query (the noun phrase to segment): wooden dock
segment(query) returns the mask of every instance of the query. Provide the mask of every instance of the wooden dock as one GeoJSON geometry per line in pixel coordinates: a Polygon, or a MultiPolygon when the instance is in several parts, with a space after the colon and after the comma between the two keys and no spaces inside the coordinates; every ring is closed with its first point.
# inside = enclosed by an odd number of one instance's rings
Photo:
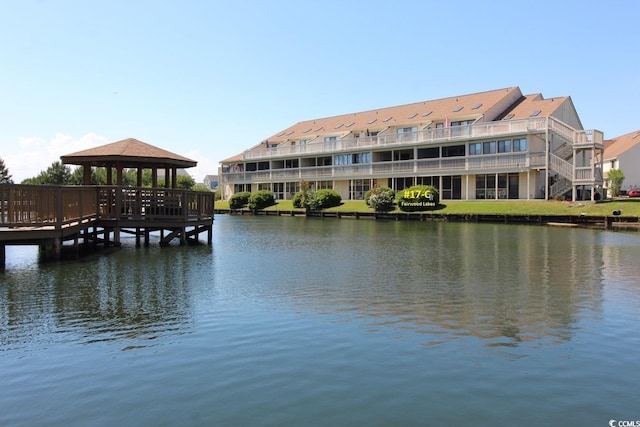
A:
{"type": "Polygon", "coordinates": [[[151,231],[160,231],[160,245],[169,245],[176,238],[181,244],[196,243],[200,234],[207,232],[207,244],[212,244],[214,209],[214,194],[207,192],[196,192],[179,189],[109,186],[41,186],[2,184],[0,188],[0,268],[5,268],[6,245],[35,245],[59,258],[65,249],[77,250],[82,246],[119,246],[121,234],[130,234],[136,236],[136,245],[149,245],[151,231]]]}

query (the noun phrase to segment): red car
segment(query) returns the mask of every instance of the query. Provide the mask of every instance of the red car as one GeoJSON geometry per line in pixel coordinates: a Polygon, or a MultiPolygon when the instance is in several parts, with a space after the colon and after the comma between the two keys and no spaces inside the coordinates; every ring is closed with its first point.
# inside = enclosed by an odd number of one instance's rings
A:
{"type": "Polygon", "coordinates": [[[628,190],[627,193],[628,197],[640,197],[640,189],[631,189],[633,190],[628,190]]]}

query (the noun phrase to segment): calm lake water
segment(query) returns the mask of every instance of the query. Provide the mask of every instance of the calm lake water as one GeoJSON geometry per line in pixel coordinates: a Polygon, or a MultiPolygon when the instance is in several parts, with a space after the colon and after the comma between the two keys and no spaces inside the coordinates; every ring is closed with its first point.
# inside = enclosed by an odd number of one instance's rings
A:
{"type": "Polygon", "coordinates": [[[640,420],[640,234],[550,227],[308,218],[216,216],[213,246],[136,248],[131,240],[121,249],[71,262],[39,264],[34,247],[8,247],[6,271],[0,273],[0,426],[466,426],[558,425],[607,426],[610,420],[640,420]]]}

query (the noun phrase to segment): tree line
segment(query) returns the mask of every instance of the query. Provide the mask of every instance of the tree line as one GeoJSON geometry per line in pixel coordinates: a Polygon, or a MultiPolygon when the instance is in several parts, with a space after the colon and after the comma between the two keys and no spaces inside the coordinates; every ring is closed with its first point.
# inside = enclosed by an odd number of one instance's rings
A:
{"type": "MultiPolygon", "coordinates": [[[[37,175],[23,180],[20,184],[31,185],[82,185],[84,182],[83,166],[80,166],[73,169],[59,161],[54,161],[51,165],[37,175]]],[[[188,175],[178,175],[176,179],[176,188],[198,191],[210,191],[208,187],[203,184],[196,184],[193,178],[188,175]]],[[[91,183],[94,185],[107,185],[107,169],[103,167],[101,168],[92,168],[91,177],[91,183]]],[[[134,169],[128,169],[123,172],[123,186],[137,186],[137,171],[134,169]]],[[[10,173],[3,159],[0,157],[0,183],[5,184],[13,184],[14,182],[10,173]]],[[[142,173],[142,187],[151,187],[153,182],[152,170],[148,169],[144,169],[142,173]]],[[[157,185],[161,187],[164,186],[164,179],[157,179],[157,185]]]]}

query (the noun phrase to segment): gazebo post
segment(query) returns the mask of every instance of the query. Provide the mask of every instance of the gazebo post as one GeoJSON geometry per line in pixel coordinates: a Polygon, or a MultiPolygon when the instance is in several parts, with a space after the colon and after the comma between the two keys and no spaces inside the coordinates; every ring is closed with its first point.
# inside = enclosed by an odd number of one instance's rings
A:
{"type": "Polygon", "coordinates": [[[82,165],[83,169],[83,184],[86,185],[91,185],[91,176],[92,168],[90,163],[85,163],[82,165]]]}
{"type": "Polygon", "coordinates": [[[107,179],[106,177],[107,183],[107,185],[113,185],[113,168],[111,164],[108,164],[104,167],[106,167],[106,171],[107,179]]]}
{"type": "Polygon", "coordinates": [[[156,166],[153,166],[152,169],[152,186],[153,188],[157,188],[158,187],[157,170],[158,170],[156,166]]]}
{"type": "Polygon", "coordinates": [[[122,186],[123,184],[123,169],[122,165],[118,163],[117,165],[116,163],[117,180],[116,185],[118,186],[122,186]]]}
{"type": "Polygon", "coordinates": [[[138,187],[142,187],[142,186],[143,169],[141,165],[137,170],[137,185],[138,187]]]}
{"type": "Polygon", "coordinates": [[[171,170],[172,175],[172,179],[171,188],[175,189],[176,187],[177,189],[177,169],[176,167],[172,167],[171,170]]]}

